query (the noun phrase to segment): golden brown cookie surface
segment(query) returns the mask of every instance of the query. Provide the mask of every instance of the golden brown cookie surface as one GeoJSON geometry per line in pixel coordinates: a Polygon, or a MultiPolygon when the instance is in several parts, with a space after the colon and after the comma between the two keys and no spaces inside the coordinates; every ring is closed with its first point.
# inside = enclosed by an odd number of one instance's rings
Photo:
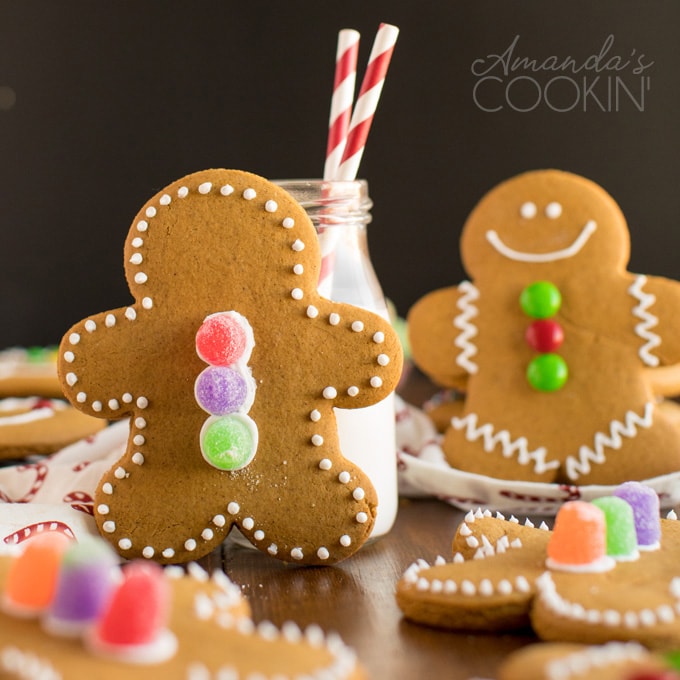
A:
{"type": "Polygon", "coordinates": [[[471,281],[426,295],[412,309],[408,318],[414,362],[442,385],[455,387],[466,381],[464,412],[453,417],[443,445],[448,462],[456,469],[504,479],[577,484],[615,484],[632,479],[647,479],[680,470],[680,430],[656,406],[651,369],[679,363],[680,355],[680,284],[669,280],[628,273],[629,237],[624,217],[613,199],[596,184],[576,175],[551,170],[526,173],[502,183],[483,198],[470,215],[461,238],[462,259],[471,281]]]}
{"type": "Polygon", "coordinates": [[[352,554],[369,536],[378,500],[367,476],[340,454],[333,407],[359,408],[386,398],[398,381],[402,357],[398,338],[386,320],[356,307],[327,301],[316,293],[320,256],[315,232],[303,209],[284,191],[260,177],[239,171],[207,170],[177,180],[148,201],[133,221],[125,247],[126,276],[135,301],[128,307],[96,315],[76,325],[63,337],[58,368],[69,400],[85,413],[110,419],[131,415],[131,434],[126,454],[101,481],[95,504],[98,528],[125,558],[140,556],[163,562],[184,562],[212,551],[235,524],[260,549],[282,560],[327,564],[352,554]],[[213,316],[241,326],[246,340],[238,358],[224,367],[206,350],[199,356],[196,333],[213,316]],[[225,450],[249,450],[238,469],[217,468],[211,442],[204,447],[203,428],[216,423],[226,439],[225,450]],[[243,387],[241,401],[231,411],[218,404],[220,395],[234,396],[231,379],[243,387]],[[198,378],[214,369],[217,376],[204,392],[198,378]]]}
{"type": "Polygon", "coordinates": [[[63,394],[57,372],[56,362],[57,354],[56,348],[42,347],[25,348],[15,347],[0,351],[0,397],[26,397],[39,396],[47,398],[62,398],[63,394]]]}
{"type": "Polygon", "coordinates": [[[45,399],[34,397],[0,399],[0,459],[20,458],[32,454],[50,454],[72,443],[96,433],[105,427],[106,423],[81,413],[62,400],[45,399]]]}
{"type": "Polygon", "coordinates": [[[650,653],[643,647],[634,643],[612,642],[601,646],[590,646],[553,643],[530,645],[511,654],[501,665],[498,671],[498,680],[642,680],[673,680],[679,678],[662,659],[650,653]]]}

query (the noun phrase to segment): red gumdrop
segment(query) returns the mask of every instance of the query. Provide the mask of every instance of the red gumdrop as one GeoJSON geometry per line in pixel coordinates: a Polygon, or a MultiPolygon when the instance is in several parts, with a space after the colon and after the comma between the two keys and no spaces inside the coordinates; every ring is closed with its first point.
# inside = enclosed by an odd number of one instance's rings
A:
{"type": "Polygon", "coordinates": [[[153,642],[162,630],[166,628],[170,610],[170,586],[160,566],[154,562],[132,562],[123,569],[123,580],[113,593],[107,608],[99,622],[97,629],[97,637],[103,642],[113,645],[143,645],[153,642]]]}
{"type": "Polygon", "coordinates": [[[530,346],[537,351],[543,353],[552,352],[559,348],[564,339],[564,333],[560,324],[554,320],[548,319],[541,319],[531,323],[526,332],[525,339],[530,346]]]}
{"type": "Polygon", "coordinates": [[[228,366],[236,362],[244,353],[247,341],[246,332],[235,316],[229,313],[219,313],[207,317],[196,334],[196,349],[198,354],[206,363],[216,366],[228,366]]]}
{"type": "Polygon", "coordinates": [[[626,676],[626,680],[679,680],[680,676],[673,671],[669,670],[657,669],[659,670],[641,670],[634,672],[630,675],[626,676]]]}

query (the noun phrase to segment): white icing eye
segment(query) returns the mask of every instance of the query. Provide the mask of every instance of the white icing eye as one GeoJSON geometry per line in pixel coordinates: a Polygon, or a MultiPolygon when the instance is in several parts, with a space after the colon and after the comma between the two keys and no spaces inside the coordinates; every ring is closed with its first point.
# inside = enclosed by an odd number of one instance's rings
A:
{"type": "Polygon", "coordinates": [[[555,219],[559,217],[562,213],[562,207],[560,203],[556,202],[551,202],[546,206],[545,213],[547,217],[551,219],[555,219]]]}
{"type": "Polygon", "coordinates": [[[525,202],[520,208],[520,215],[526,219],[530,219],[534,217],[537,213],[537,208],[534,202],[525,202]]]}

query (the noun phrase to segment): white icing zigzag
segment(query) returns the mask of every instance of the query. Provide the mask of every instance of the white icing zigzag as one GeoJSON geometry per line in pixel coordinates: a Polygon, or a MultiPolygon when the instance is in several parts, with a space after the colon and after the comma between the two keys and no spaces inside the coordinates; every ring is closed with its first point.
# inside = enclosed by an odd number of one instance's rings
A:
{"type": "Polygon", "coordinates": [[[453,343],[463,351],[456,358],[456,363],[472,375],[478,372],[478,365],[470,359],[478,352],[476,346],[470,341],[478,332],[477,327],[469,321],[478,315],[478,308],[472,303],[479,298],[479,291],[470,281],[463,281],[458,287],[461,294],[456,306],[462,311],[453,320],[453,326],[462,331],[453,343]]]}
{"type": "Polygon", "coordinates": [[[609,435],[598,431],[594,436],[594,445],[593,450],[586,445],[580,446],[578,459],[572,455],[568,457],[566,463],[566,470],[569,478],[576,481],[580,475],[590,473],[590,463],[602,464],[606,461],[605,448],[610,448],[616,450],[621,449],[623,436],[631,439],[637,435],[638,427],[648,428],[652,425],[654,405],[648,401],[641,416],[632,411],[626,411],[625,422],[614,420],[609,425],[609,435]]]}
{"type": "Polygon", "coordinates": [[[628,293],[639,302],[632,310],[633,315],[641,321],[635,325],[635,332],[645,343],[639,350],[638,354],[643,362],[648,366],[655,367],[659,365],[659,358],[650,353],[653,349],[661,344],[661,337],[649,330],[658,324],[658,318],[647,310],[655,303],[656,297],[652,294],[643,292],[642,288],[647,281],[646,275],[639,275],[635,279],[632,285],[628,288],[628,293]]]}
{"type": "Polygon", "coordinates": [[[484,450],[489,453],[500,443],[503,456],[508,458],[517,453],[520,465],[528,465],[533,462],[535,474],[540,474],[548,470],[559,468],[559,461],[545,462],[547,451],[545,447],[540,447],[532,451],[528,450],[528,441],[524,436],[513,441],[509,432],[505,429],[494,433],[494,426],[489,423],[478,426],[478,416],[473,412],[461,418],[455,417],[451,420],[452,427],[457,430],[465,430],[466,439],[471,442],[482,439],[484,450]]]}

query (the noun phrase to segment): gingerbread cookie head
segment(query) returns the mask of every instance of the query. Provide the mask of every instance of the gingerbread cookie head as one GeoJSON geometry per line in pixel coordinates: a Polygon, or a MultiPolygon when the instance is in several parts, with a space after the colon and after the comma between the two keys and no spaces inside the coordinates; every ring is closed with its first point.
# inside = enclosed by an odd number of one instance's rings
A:
{"type": "Polygon", "coordinates": [[[95,504],[98,527],[124,557],[147,557],[162,562],[184,562],[214,550],[235,523],[256,547],[280,559],[308,563],[329,563],[351,555],[370,535],[378,499],[365,473],[341,455],[333,408],[362,408],[386,398],[399,379],[402,357],[397,335],[383,318],[364,310],[320,297],[316,290],[321,257],[315,231],[304,210],[283,190],[260,177],[240,171],[212,170],[192,174],[166,187],[147,203],[133,221],[125,247],[126,274],[134,300],[130,306],[92,316],[75,325],[63,338],[58,369],[68,398],[84,412],[104,418],[130,417],[131,431],[127,451],[100,483],[95,504]]]}
{"type": "Polygon", "coordinates": [[[551,170],[525,173],[491,190],[473,211],[464,228],[461,240],[463,262],[471,279],[456,286],[435,291],[419,300],[409,313],[410,340],[415,363],[441,385],[461,389],[465,394],[451,415],[442,447],[452,469],[506,480],[576,485],[615,485],[627,480],[644,480],[680,472],[680,430],[656,400],[650,371],[680,363],[680,284],[671,280],[628,273],[629,237],[625,220],[614,200],[593,182],[569,173],[551,170]]]}
{"type": "Polygon", "coordinates": [[[515,271],[545,266],[556,267],[610,267],[621,271],[628,262],[630,247],[626,221],[618,205],[601,187],[587,179],[565,172],[551,170],[528,172],[501,183],[484,197],[469,216],[461,237],[461,252],[466,271],[472,278],[499,277],[515,271]]]}

